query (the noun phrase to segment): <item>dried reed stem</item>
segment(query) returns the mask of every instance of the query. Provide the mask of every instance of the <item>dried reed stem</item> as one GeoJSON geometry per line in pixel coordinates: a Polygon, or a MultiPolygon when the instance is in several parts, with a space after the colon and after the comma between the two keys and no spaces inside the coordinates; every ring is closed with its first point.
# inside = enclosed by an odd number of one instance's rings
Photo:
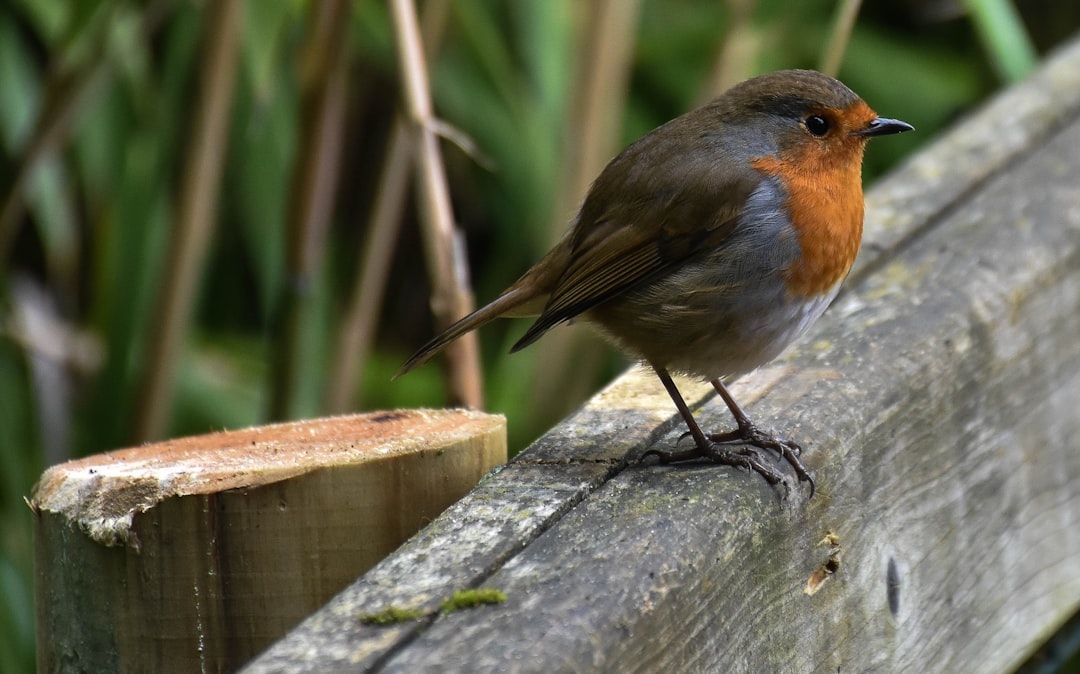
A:
{"type": "Polygon", "coordinates": [[[825,45],[820,66],[820,71],[835,78],[838,72],[855,24],[861,5],[861,0],[843,0],[837,8],[832,30],[829,39],[825,45]]]}
{"type": "MultiPolygon", "coordinates": [[[[415,8],[412,0],[394,0],[391,4],[393,24],[396,33],[400,70],[419,180],[420,213],[426,262],[432,285],[431,307],[437,327],[441,329],[472,310],[473,304],[464,249],[457,238],[438,136],[434,128],[427,72],[415,8]]],[[[482,408],[483,400],[477,341],[474,333],[463,337],[445,350],[449,370],[447,384],[450,403],[482,408]]]]}

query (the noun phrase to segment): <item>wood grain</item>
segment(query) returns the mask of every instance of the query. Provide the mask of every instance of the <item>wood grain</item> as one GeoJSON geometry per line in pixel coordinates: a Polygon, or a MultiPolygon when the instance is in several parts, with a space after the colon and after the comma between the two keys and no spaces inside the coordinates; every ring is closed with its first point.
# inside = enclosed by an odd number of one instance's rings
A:
{"type": "Polygon", "coordinates": [[[36,485],[31,503],[35,516],[39,662],[40,671],[231,671],[239,667],[377,562],[474,486],[483,474],[506,459],[505,422],[502,417],[458,410],[432,411],[412,410],[326,418],[197,436],[96,455],[50,468],[36,485]]]}

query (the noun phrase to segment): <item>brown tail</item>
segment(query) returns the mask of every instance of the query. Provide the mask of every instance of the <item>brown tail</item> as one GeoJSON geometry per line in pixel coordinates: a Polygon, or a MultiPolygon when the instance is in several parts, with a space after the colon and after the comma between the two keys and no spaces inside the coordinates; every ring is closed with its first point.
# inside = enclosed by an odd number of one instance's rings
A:
{"type": "Polygon", "coordinates": [[[533,294],[516,284],[490,303],[459,320],[424,345],[405,362],[394,376],[394,379],[425,363],[449,344],[463,335],[498,317],[510,314],[517,308],[535,298],[533,294]]]}

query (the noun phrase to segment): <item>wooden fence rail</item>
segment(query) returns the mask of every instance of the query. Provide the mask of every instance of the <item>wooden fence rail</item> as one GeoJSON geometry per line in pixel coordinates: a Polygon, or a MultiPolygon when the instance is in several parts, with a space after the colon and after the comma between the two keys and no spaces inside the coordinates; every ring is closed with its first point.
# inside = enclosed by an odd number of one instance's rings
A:
{"type": "MultiPolygon", "coordinates": [[[[604,671],[631,672],[1012,672],[1080,607],[1080,41],[1055,53],[1030,80],[1005,92],[868,192],[866,242],[846,290],[806,339],[781,360],[737,382],[732,391],[757,421],[801,440],[819,493],[793,492],[785,502],[756,475],[708,464],[656,467],[635,461],[651,447],[672,447],[684,430],[660,384],[648,373],[628,372],[245,666],[244,672],[604,671]]],[[[730,423],[722,404],[688,382],[702,424],[718,429],[730,423]]]]}

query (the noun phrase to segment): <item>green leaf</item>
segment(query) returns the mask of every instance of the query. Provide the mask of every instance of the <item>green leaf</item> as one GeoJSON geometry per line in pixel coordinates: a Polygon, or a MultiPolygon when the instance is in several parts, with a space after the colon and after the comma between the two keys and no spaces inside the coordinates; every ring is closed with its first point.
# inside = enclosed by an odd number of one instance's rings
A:
{"type": "Polygon", "coordinates": [[[40,105],[41,87],[40,81],[41,75],[30,56],[8,13],[0,9],[0,140],[9,153],[14,155],[24,146],[32,129],[40,105]]]}
{"type": "Polygon", "coordinates": [[[1016,82],[1026,77],[1037,66],[1038,56],[1019,15],[1012,3],[1007,0],[966,0],[965,3],[977,32],[996,70],[1004,82],[1016,82]]]}

